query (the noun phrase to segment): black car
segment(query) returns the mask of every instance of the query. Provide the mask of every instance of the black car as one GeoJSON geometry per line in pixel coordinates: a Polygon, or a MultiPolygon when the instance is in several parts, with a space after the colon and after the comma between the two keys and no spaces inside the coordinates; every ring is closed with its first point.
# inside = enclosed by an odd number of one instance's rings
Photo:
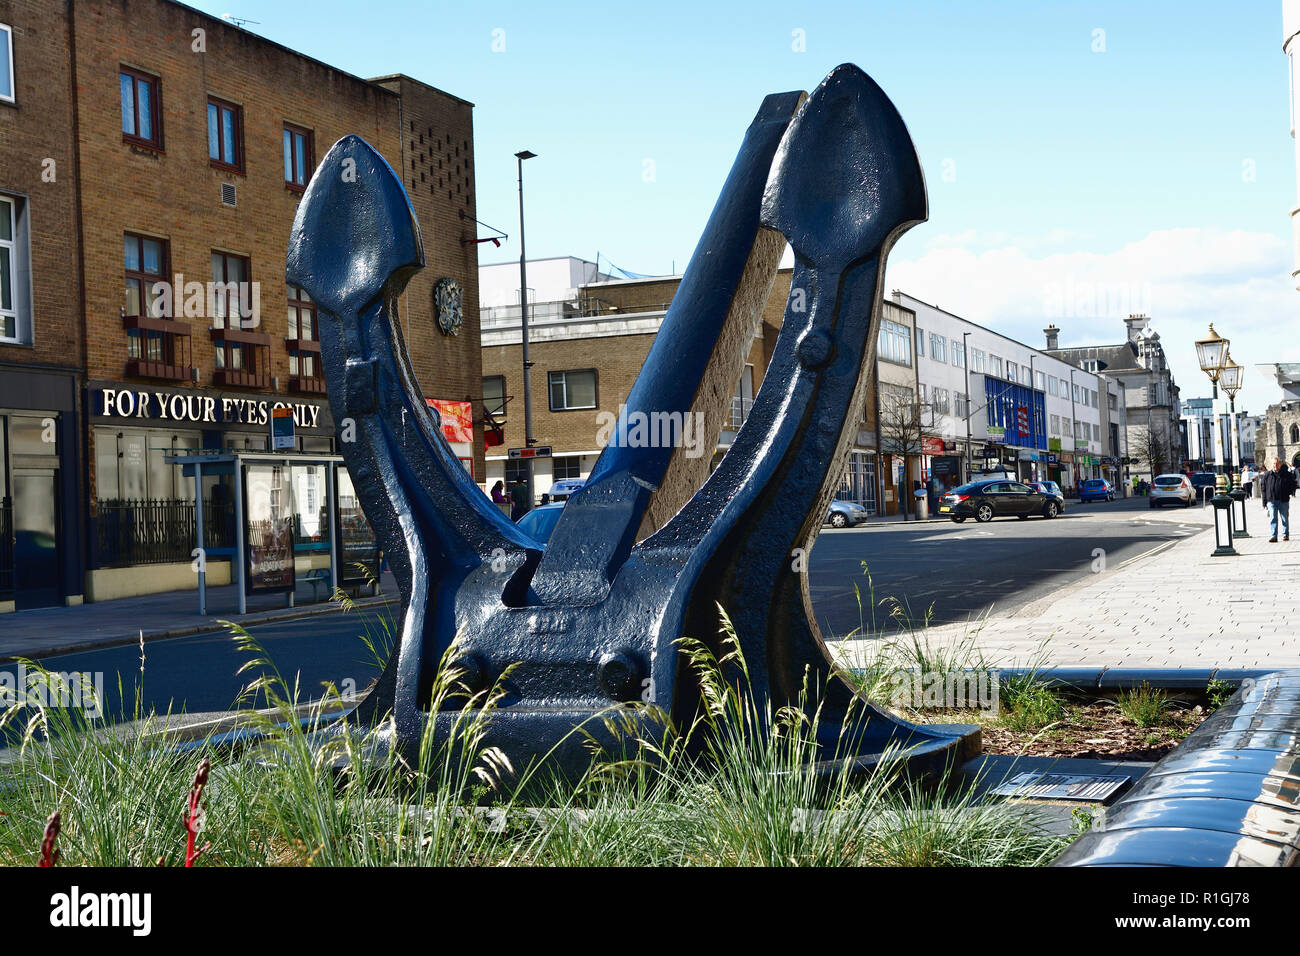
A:
{"type": "Polygon", "coordinates": [[[1058,508],[1057,513],[1059,514],[1065,511],[1065,497],[1063,491],[1056,482],[1048,480],[1041,481],[1032,481],[1027,483],[1032,489],[1039,492],[1048,498],[1056,501],[1058,508]]]}
{"type": "Polygon", "coordinates": [[[1054,497],[1045,495],[1022,482],[1001,479],[970,482],[945,495],[940,500],[939,514],[960,523],[972,516],[979,522],[987,522],[996,517],[1014,516],[1022,520],[1034,515],[1054,518],[1062,511],[1054,497]]]}

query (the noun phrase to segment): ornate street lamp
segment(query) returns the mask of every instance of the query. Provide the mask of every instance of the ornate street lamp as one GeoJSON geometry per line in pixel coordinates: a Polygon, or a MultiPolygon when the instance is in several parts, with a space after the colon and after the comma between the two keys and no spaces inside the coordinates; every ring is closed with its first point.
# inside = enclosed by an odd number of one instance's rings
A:
{"type": "MultiPolygon", "coordinates": [[[[1207,338],[1195,342],[1198,361],[1201,369],[1210,378],[1213,387],[1212,402],[1217,401],[1218,395],[1218,384],[1223,367],[1228,358],[1230,340],[1217,335],[1211,322],[1207,338]]],[[[1221,438],[1219,418],[1216,412],[1214,418],[1216,462],[1216,468],[1221,475],[1223,467],[1221,452],[1221,438]]]]}
{"type": "Polygon", "coordinates": [[[1230,413],[1229,432],[1231,447],[1231,462],[1234,470],[1232,490],[1228,494],[1232,498],[1233,532],[1235,537],[1250,537],[1246,529],[1246,510],[1244,489],[1240,487],[1240,480],[1238,470],[1240,466],[1235,409],[1235,395],[1241,387],[1243,368],[1232,359],[1230,355],[1225,353],[1222,366],[1219,371],[1218,383],[1230,397],[1230,413]]]}
{"type": "Polygon", "coordinates": [[[1228,356],[1230,341],[1218,335],[1210,323],[1208,338],[1196,341],[1197,357],[1201,370],[1209,376],[1212,382],[1217,383],[1219,376],[1219,372],[1228,356]]]}

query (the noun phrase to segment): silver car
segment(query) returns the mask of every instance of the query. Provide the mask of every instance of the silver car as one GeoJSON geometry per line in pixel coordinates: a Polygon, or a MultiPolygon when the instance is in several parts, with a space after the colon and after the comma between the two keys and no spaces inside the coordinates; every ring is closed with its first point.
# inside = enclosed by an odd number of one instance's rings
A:
{"type": "Polygon", "coordinates": [[[1155,477],[1149,493],[1149,507],[1154,508],[1168,504],[1181,505],[1188,508],[1195,500],[1196,492],[1189,478],[1181,474],[1166,474],[1155,477]]]}

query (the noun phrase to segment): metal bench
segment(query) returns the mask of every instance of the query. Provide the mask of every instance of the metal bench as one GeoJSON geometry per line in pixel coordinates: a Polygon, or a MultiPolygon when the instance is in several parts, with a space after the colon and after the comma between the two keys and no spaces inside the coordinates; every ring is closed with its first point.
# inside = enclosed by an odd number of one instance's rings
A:
{"type": "Polygon", "coordinates": [[[1107,812],[1104,828],[1084,834],[1054,863],[1058,866],[1300,866],[1300,671],[1270,673],[1253,682],[1246,680],[1236,694],[1162,760],[1107,812]]]}

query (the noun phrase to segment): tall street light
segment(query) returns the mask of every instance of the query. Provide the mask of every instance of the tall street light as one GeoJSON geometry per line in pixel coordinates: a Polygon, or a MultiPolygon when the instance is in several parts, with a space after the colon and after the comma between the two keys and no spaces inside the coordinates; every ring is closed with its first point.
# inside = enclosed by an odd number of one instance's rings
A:
{"type": "Polygon", "coordinates": [[[964,481],[970,482],[973,470],[973,456],[971,428],[971,418],[972,398],[970,390],[970,353],[968,345],[969,332],[963,332],[963,362],[965,374],[966,408],[966,436],[967,442],[966,453],[966,473],[964,481]]]}
{"type": "Polygon", "coordinates": [[[1240,484],[1240,459],[1238,443],[1238,432],[1235,414],[1235,395],[1241,386],[1243,368],[1225,354],[1224,364],[1220,371],[1218,382],[1229,396],[1230,404],[1230,419],[1229,434],[1232,447],[1232,458],[1233,487],[1229,494],[1232,499],[1233,525],[1234,537],[1251,537],[1247,532],[1246,523],[1245,493],[1240,484]]]}
{"type": "MultiPolygon", "coordinates": [[[[1218,335],[1210,323],[1208,336],[1195,342],[1198,361],[1201,370],[1207,374],[1213,384],[1212,411],[1214,411],[1213,403],[1218,400],[1218,385],[1221,372],[1228,358],[1230,340],[1218,335]]],[[[1216,412],[1214,424],[1216,447],[1216,465],[1222,473],[1221,449],[1221,430],[1216,412]]]]}
{"type": "MultiPolygon", "coordinates": [[[[520,295],[524,409],[525,449],[531,449],[535,441],[532,430],[532,409],[530,379],[531,362],[529,356],[529,337],[524,219],[524,203],[522,173],[522,164],[524,160],[535,158],[536,154],[527,149],[516,153],[518,172],[520,239],[520,295]]],[[[535,500],[534,487],[534,458],[527,457],[523,459],[525,464],[528,508],[532,507],[535,500]]]]}

